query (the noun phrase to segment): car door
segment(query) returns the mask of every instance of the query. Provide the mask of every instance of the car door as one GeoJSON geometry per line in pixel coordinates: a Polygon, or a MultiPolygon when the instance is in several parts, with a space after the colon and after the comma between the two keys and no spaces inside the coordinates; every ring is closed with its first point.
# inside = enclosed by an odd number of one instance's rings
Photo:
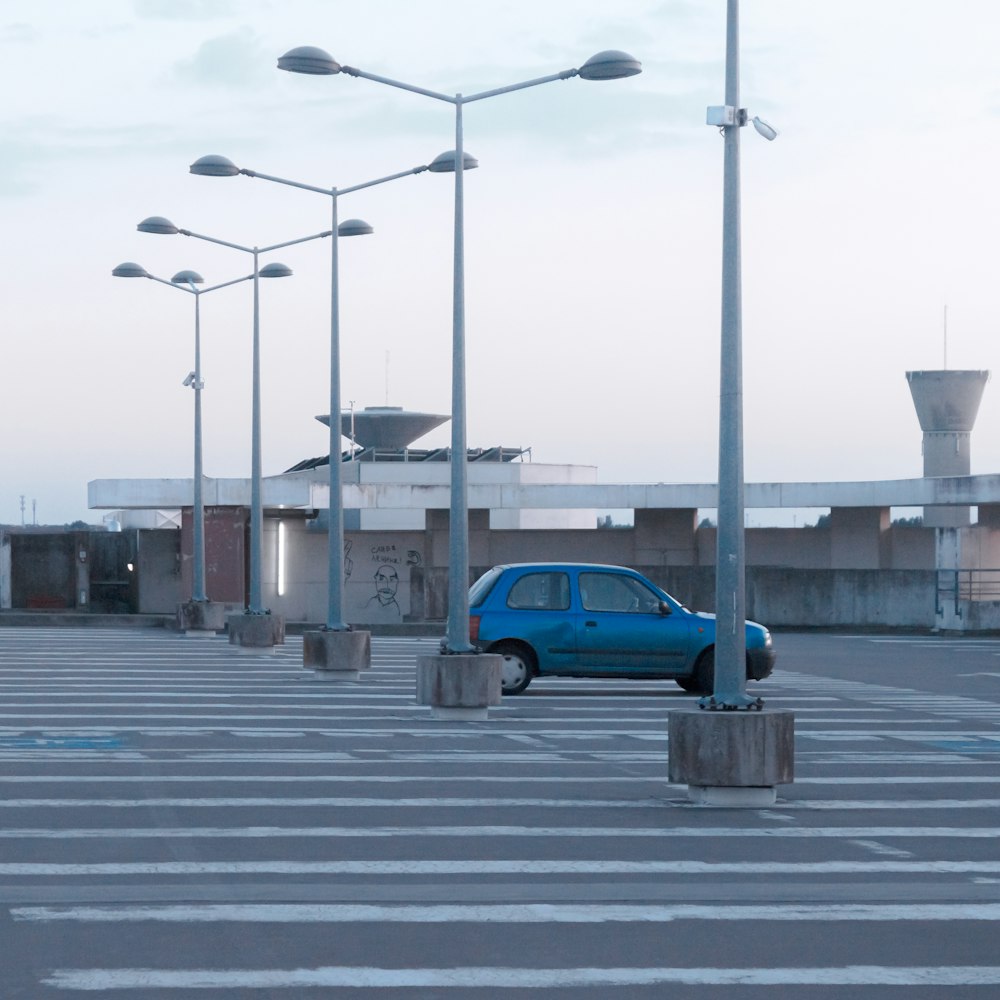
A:
{"type": "MultiPolygon", "coordinates": [[[[488,624],[490,642],[500,638],[516,638],[527,642],[536,653],[540,673],[572,666],[576,658],[575,625],[571,610],[571,593],[569,575],[565,570],[538,569],[516,575],[506,593],[503,610],[492,617],[488,624]]],[[[481,624],[481,634],[485,624],[481,624]]]]}
{"type": "Polygon", "coordinates": [[[639,576],[620,572],[580,570],[577,578],[580,612],[577,616],[576,642],[579,667],[588,672],[610,672],[643,675],[678,675],[686,672],[690,638],[688,616],[679,608],[666,615],[661,609],[662,597],[639,576]]]}

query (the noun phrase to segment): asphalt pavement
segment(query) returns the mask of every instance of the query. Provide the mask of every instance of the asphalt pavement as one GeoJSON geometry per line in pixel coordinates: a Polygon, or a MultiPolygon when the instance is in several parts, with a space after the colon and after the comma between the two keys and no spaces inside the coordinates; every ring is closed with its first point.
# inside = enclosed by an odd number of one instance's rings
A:
{"type": "Polygon", "coordinates": [[[322,683],[303,669],[300,637],[271,654],[240,654],[224,638],[192,639],[157,630],[10,627],[0,637],[0,999],[41,1000],[99,994],[124,1000],[381,998],[541,1000],[650,998],[759,1000],[1000,998],[1000,639],[778,633],[776,673],[750,689],[796,718],[796,779],[768,810],[696,807],[666,778],[668,713],[697,704],[671,682],[540,680],[478,722],[438,721],[414,701],[415,656],[437,650],[433,638],[374,638],[372,667],[357,684],[322,683]]]}

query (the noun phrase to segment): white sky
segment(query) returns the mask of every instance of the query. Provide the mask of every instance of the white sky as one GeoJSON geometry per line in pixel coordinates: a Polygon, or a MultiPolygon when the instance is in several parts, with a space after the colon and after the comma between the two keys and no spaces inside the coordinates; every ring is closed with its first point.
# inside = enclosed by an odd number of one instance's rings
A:
{"type": "MultiPolygon", "coordinates": [[[[294,45],[321,45],[343,63],[446,93],[482,91],[579,65],[598,49],[623,48],[644,62],[642,76],[602,84],[570,79],[465,107],[465,143],[482,166],[465,178],[469,445],[532,447],[535,462],[596,464],[602,482],[711,482],[717,477],[722,141],[704,122],[706,105],[723,103],[724,0],[209,0],[0,0],[0,202],[4,274],[0,404],[0,522],[19,523],[21,494],[43,523],[101,519],[86,509],[86,483],[95,478],[191,476],[193,398],[180,384],[193,363],[193,298],[152,282],[111,278],[113,266],[132,259],[163,278],[193,267],[212,285],[250,272],[250,257],[193,239],[139,234],[134,226],[149,214],[234,243],[268,245],[328,228],[328,199],[257,180],[194,177],[186,169],[200,155],[220,152],[244,167],[320,185],[345,187],[415,166],[454,146],[452,106],[348,76],[306,77],[277,71],[275,59],[294,45]]],[[[943,310],[948,307],[947,367],[1000,369],[996,264],[1000,6],[989,0],[743,0],[742,103],[782,130],[775,143],[742,133],[746,480],[753,482],[903,478],[921,475],[920,433],[903,373],[944,366],[943,310]]],[[[343,401],[390,405],[435,412],[449,411],[453,186],[450,175],[422,174],[342,199],[341,218],[362,216],[377,233],[341,244],[343,401]]],[[[264,473],[270,475],[326,450],[326,429],[313,418],[328,411],[329,257],[324,240],[270,255],[295,269],[295,277],[262,284],[264,473]]],[[[202,307],[206,475],[224,477],[249,474],[251,286],[205,295],[202,307]]],[[[999,392],[988,385],[972,441],[973,473],[1000,471],[999,392]]],[[[418,443],[447,445],[448,424],[418,443]]]]}

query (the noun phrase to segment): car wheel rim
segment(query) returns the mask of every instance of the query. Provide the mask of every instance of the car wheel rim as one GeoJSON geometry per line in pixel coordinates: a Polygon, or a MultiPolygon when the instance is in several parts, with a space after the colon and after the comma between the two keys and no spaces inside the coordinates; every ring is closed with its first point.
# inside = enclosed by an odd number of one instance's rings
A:
{"type": "Polygon", "coordinates": [[[502,677],[502,686],[505,690],[513,688],[522,683],[527,673],[527,666],[521,657],[509,654],[504,654],[503,658],[502,677]]]}

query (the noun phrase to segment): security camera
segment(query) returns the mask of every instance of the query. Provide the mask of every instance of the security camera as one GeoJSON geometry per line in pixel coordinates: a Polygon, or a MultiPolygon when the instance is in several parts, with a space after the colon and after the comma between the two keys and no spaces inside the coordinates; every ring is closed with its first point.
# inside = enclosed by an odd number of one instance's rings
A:
{"type": "Polygon", "coordinates": [[[182,384],[186,387],[190,386],[195,382],[196,373],[193,371],[187,375],[182,384]]]}
{"type": "Polygon", "coordinates": [[[756,115],[752,120],[752,124],[757,132],[768,141],[773,141],[779,135],[779,131],[756,115]]]}

